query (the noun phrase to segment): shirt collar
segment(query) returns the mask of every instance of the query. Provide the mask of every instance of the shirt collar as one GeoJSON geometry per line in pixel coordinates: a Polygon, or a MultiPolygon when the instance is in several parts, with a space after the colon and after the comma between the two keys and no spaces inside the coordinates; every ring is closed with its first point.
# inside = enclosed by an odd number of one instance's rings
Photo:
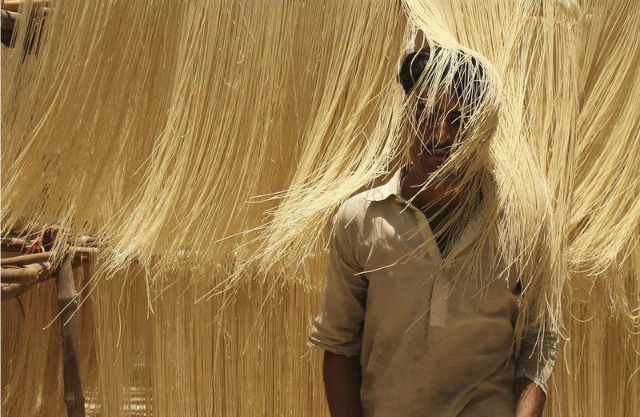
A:
{"type": "Polygon", "coordinates": [[[391,196],[395,196],[400,197],[402,172],[402,169],[398,169],[388,182],[378,187],[373,188],[367,191],[364,196],[364,199],[370,201],[381,201],[386,199],[391,196]]]}

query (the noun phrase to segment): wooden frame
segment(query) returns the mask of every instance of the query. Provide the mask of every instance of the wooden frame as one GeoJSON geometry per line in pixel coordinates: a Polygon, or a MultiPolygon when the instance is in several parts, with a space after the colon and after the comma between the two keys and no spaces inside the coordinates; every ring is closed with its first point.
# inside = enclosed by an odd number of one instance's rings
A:
{"type": "MultiPolygon", "coordinates": [[[[82,388],[78,357],[78,353],[80,345],[80,332],[79,297],[74,278],[74,271],[83,267],[83,262],[91,260],[98,252],[98,248],[72,247],[70,253],[56,263],[56,253],[51,251],[14,256],[0,260],[1,271],[0,276],[2,301],[18,297],[34,285],[55,278],[58,304],[61,322],[64,388],[64,397],[68,417],[85,417],[85,400],[82,388]]],[[[3,252],[23,252],[28,246],[25,240],[16,238],[4,238],[1,245],[3,252]]],[[[48,248],[52,247],[52,241],[48,241],[43,247],[48,248]]],[[[51,234],[50,239],[55,238],[55,232],[51,234]]]]}

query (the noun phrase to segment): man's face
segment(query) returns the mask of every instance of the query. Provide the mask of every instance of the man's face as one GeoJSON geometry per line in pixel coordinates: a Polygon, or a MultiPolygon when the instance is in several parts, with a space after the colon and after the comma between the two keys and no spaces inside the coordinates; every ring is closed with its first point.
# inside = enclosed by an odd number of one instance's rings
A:
{"type": "MultiPolygon", "coordinates": [[[[449,156],[455,143],[460,140],[459,133],[461,126],[461,114],[458,102],[453,95],[444,95],[437,100],[431,113],[427,114],[426,99],[419,97],[417,102],[414,126],[411,130],[412,138],[412,143],[410,147],[410,158],[415,168],[425,179],[439,168],[449,156]]],[[[453,179],[447,178],[446,183],[453,179]]]]}

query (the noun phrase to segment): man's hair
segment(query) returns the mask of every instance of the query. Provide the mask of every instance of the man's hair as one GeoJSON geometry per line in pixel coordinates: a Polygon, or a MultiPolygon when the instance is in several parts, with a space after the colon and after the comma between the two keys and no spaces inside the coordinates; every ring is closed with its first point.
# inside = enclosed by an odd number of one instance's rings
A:
{"type": "MultiPolygon", "coordinates": [[[[485,98],[487,90],[487,70],[480,60],[469,54],[459,50],[453,52],[453,60],[456,64],[451,75],[452,82],[448,90],[456,94],[457,99],[463,104],[469,106],[471,111],[477,109],[485,98]]],[[[438,58],[444,51],[443,47],[435,46],[417,50],[408,54],[403,61],[398,76],[398,80],[407,95],[413,91],[420,80],[428,81],[433,74],[423,74],[427,68],[432,72],[434,68],[429,62],[438,58]]],[[[452,70],[450,62],[444,66],[443,81],[452,70]]]]}

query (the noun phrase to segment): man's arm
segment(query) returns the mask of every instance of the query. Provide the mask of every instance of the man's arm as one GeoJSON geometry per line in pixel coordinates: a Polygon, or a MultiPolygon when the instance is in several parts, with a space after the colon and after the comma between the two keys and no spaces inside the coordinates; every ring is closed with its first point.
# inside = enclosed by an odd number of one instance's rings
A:
{"type": "Polygon", "coordinates": [[[540,417],[542,416],[546,398],[544,391],[534,382],[527,378],[519,378],[515,380],[514,389],[516,404],[516,417],[540,417]]]}
{"type": "Polygon", "coordinates": [[[313,322],[308,341],[310,345],[325,350],[323,371],[325,390],[330,412],[333,417],[358,417],[362,415],[360,396],[361,378],[360,355],[368,289],[368,280],[362,272],[363,268],[357,258],[356,253],[358,232],[356,215],[361,206],[349,208],[345,203],[338,212],[329,243],[328,267],[321,311],[313,322]]]}
{"type": "Polygon", "coordinates": [[[516,403],[516,417],[538,417],[542,416],[548,390],[548,386],[555,363],[557,352],[558,334],[552,331],[546,326],[538,326],[534,325],[528,327],[522,339],[522,344],[519,356],[516,363],[516,372],[514,386],[514,391],[516,403]]]}
{"type": "Polygon", "coordinates": [[[359,360],[359,356],[345,356],[336,354],[325,350],[323,368],[324,384],[331,417],[362,417],[362,409],[360,397],[361,377],[361,369],[359,360]]]}

